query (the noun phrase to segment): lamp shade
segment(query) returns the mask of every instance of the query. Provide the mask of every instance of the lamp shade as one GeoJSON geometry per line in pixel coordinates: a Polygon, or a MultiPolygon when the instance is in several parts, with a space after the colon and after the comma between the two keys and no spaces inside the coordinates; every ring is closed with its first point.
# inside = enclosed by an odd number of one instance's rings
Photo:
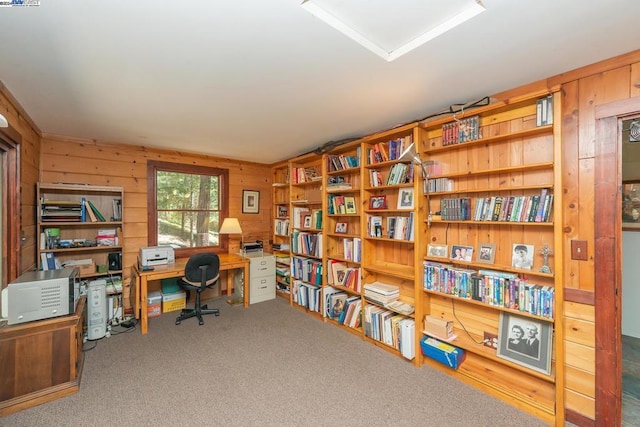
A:
{"type": "Polygon", "coordinates": [[[6,118],[1,114],[0,115],[0,127],[4,128],[8,127],[8,122],[6,118]]]}
{"type": "Polygon", "coordinates": [[[242,234],[242,230],[237,218],[231,218],[227,217],[229,218],[225,218],[219,231],[220,234],[242,234]]]}
{"type": "Polygon", "coordinates": [[[420,156],[416,151],[414,143],[411,143],[401,154],[398,161],[404,162],[409,161],[417,165],[422,165],[422,161],[420,156]]]}

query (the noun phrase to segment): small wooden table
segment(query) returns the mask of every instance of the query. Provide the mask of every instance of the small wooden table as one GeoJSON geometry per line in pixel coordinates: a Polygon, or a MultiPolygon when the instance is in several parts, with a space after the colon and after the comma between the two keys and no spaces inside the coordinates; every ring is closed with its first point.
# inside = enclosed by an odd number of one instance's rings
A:
{"type": "MultiPolygon", "coordinates": [[[[136,317],[140,319],[140,326],[141,334],[146,334],[148,331],[148,316],[147,305],[148,283],[149,281],[182,276],[188,259],[187,257],[182,259],[177,259],[175,263],[154,266],[154,270],[144,271],[136,264],[133,268],[133,277],[134,285],[132,289],[135,293],[134,300],[134,313],[136,317]]],[[[243,288],[243,304],[245,308],[248,307],[249,259],[237,254],[232,254],[225,253],[219,254],[220,262],[220,271],[225,271],[237,269],[243,269],[244,273],[243,288]]],[[[232,275],[228,273],[227,278],[227,296],[230,296],[231,291],[232,275]]]]}

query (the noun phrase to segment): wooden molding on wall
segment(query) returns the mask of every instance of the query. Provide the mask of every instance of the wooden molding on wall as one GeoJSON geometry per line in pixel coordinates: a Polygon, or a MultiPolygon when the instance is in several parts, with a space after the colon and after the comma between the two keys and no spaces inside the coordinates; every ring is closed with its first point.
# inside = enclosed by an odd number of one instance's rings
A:
{"type": "Polygon", "coordinates": [[[579,289],[564,287],[564,300],[567,302],[574,302],[592,306],[595,305],[595,293],[591,291],[587,291],[579,289]]]}

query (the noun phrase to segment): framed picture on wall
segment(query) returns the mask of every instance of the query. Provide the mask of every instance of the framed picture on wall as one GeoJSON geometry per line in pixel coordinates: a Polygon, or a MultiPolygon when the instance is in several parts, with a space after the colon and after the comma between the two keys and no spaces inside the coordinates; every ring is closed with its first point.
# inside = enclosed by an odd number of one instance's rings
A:
{"type": "Polygon", "coordinates": [[[260,192],[256,190],[243,190],[242,207],[242,213],[255,214],[259,213],[260,192]]]}

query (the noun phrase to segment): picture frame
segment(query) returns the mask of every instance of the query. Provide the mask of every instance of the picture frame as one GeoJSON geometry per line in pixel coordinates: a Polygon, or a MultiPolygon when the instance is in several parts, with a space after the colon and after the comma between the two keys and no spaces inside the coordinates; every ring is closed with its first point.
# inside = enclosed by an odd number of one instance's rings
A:
{"type": "Polygon", "coordinates": [[[499,332],[497,356],[533,370],[549,375],[551,371],[552,345],[552,332],[550,323],[501,311],[499,323],[499,332]],[[530,344],[529,338],[533,340],[530,344]]]}
{"type": "Polygon", "coordinates": [[[369,202],[369,209],[374,210],[380,210],[387,209],[387,202],[386,195],[382,195],[378,196],[374,196],[370,197],[369,202]]]}
{"type": "Polygon", "coordinates": [[[397,209],[402,210],[400,209],[413,210],[415,205],[414,200],[414,191],[413,187],[408,187],[406,188],[401,188],[398,190],[398,194],[397,209]]]}
{"type": "Polygon", "coordinates": [[[256,190],[243,190],[242,199],[242,213],[251,214],[259,214],[260,196],[260,192],[256,190]]]}
{"type": "Polygon", "coordinates": [[[312,226],[312,216],[310,215],[304,215],[303,220],[303,228],[308,229],[310,229],[312,226]]]}
{"type": "Polygon", "coordinates": [[[278,205],[277,208],[277,217],[280,218],[287,218],[288,216],[288,206],[284,205],[278,205]]]}
{"type": "Polygon", "coordinates": [[[472,261],[473,251],[474,248],[472,246],[456,245],[452,245],[451,250],[451,254],[450,259],[454,261],[461,261],[470,262],[472,261]]]}
{"type": "Polygon", "coordinates": [[[512,260],[512,267],[518,269],[531,270],[533,266],[534,254],[534,247],[535,246],[521,243],[513,243],[512,260]]]}
{"type": "Polygon", "coordinates": [[[348,214],[357,214],[357,211],[355,197],[351,196],[345,196],[344,200],[346,208],[345,213],[348,214]]]}
{"type": "Polygon", "coordinates": [[[477,256],[476,262],[490,264],[494,264],[495,260],[496,244],[492,243],[480,243],[478,247],[477,256]]]}
{"type": "Polygon", "coordinates": [[[348,223],[344,222],[336,222],[334,232],[337,234],[347,234],[348,230],[348,223]]]}
{"type": "Polygon", "coordinates": [[[428,244],[427,251],[427,256],[437,258],[447,258],[448,254],[448,245],[444,244],[428,244]]]}

